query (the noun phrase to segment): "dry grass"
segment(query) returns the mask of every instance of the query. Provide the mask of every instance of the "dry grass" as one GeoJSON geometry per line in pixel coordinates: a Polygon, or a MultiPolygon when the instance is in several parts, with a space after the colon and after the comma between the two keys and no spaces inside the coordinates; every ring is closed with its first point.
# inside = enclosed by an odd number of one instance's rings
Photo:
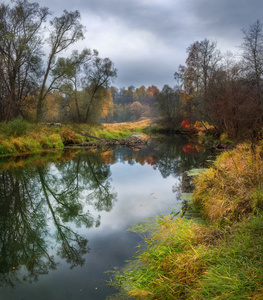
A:
{"type": "Polygon", "coordinates": [[[150,120],[146,120],[138,122],[134,122],[114,124],[70,124],[59,126],[49,126],[38,124],[31,124],[25,121],[18,119],[7,124],[3,123],[0,123],[1,134],[0,137],[0,155],[10,155],[28,152],[34,152],[56,148],[62,148],[66,145],[71,144],[81,144],[86,141],[95,140],[91,137],[110,139],[116,139],[132,135],[132,132],[140,132],[152,124],[150,120]]]}
{"type": "Polygon", "coordinates": [[[115,123],[109,124],[111,123],[104,123],[103,126],[105,126],[107,130],[113,131],[118,130],[123,130],[136,131],[143,130],[150,127],[154,125],[152,121],[153,120],[147,119],[145,120],[134,122],[129,122],[115,123]]]}
{"type": "Polygon", "coordinates": [[[207,270],[211,255],[210,247],[208,241],[210,236],[213,245],[215,241],[212,229],[206,228],[193,222],[178,218],[172,219],[167,217],[159,219],[159,228],[146,239],[147,246],[147,250],[140,254],[137,266],[134,269],[130,266],[130,270],[123,275],[118,274],[117,277],[120,282],[122,275],[125,283],[121,285],[127,291],[130,296],[140,299],[189,299],[190,295],[190,288],[194,288],[199,279],[207,270]]]}
{"type": "Polygon", "coordinates": [[[263,154],[262,145],[257,145],[252,149],[250,145],[246,144],[242,144],[234,150],[230,152],[226,152],[220,155],[212,167],[195,179],[195,190],[193,196],[193,201],[199,205],[203,213],[210,221],[215,222],[227,223],[240,220],[243,218],[255,213],[255,211],[263,206],[263,195],[262,191],[263,173],[263,165],[262,158],[263,154]]]}

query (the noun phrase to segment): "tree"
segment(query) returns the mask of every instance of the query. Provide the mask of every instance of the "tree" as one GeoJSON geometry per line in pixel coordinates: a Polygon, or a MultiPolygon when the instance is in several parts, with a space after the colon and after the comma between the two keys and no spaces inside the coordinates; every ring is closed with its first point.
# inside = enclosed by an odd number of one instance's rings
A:
{"type": "Polygon", "coordinates": [[[140,88],[136,88],[135,92],[135,96],[136,100],[140,101],[141,103],[145,100],[146,96],[146,90],[145,86],[141,86],[140,88]]]}
{"type": "Polygon", "coordinates": [[[133,102],[133,103],[129,105],[129,110],[130,110],[132,115],[131,116],[133,120],[137,120],[141,117],[144,112],[145,108],[139,101],[137,101],[133,102]]]}
{"type": "Polygon", "coordinates": [[[149,86],[146,90],[146,98],[144,102],[144,104],[146,104],[150,106],[154,105],[155,102],[159,94],[159,90],[156,86],[153,85],[149,86]]]}
{"type": "Polygon", "coordinates": [[[262,89],[261,84],[262,86],[263,64],[263,24],[258,20],[250,26],[248,30],[244,29],[242,30],[244,35],[243,39],[244,41],[242,45],[243,53],[243,57],[248,75],[254,83],[257,88],[258,100],[260,102],[260,106],[262,117],[263,119],[263,100],[262,89]]]}
{"type": "Polygon", "coordinates": [[[118,97],[118,89],[116,87],[112,86],[110,87],[111,95],[113,99],[114,104],[117,103],[118,97]]]}
{"type": "Polygon", "coordinates": [[[165,84],[162,90],[157,99],[157,104],[160,114],[164,119],[167,124],[167,126],[172,127],[178,126],[182,122],[182,118],[180,110],[181,109],[180,92],[179,90],[173,90],[170,86],[166,85],[165,84]]]}
{"type": "Polygon", "coordinates": [[[58,83],[62,92],[70,96],[74,101],[76,112],[76,117],[74,121],[81,122],[81,115],[79,105],[78,88],[81,84],[81,74],[82,76],[84,71],[84,67],[91,63],[94,58],[98,56],[98,51],[96,50],[91,51],[90,49],[85,49],[80,53],[76,50],[73,51],[71,57],[67,58],[59,58],[57,66],[53,71],[53,73],[60,74],[62,69],[66,73],[58,79],[58,83]]]}
{"type": "Polygon", "coordinates": [[[25,99],[29,95],[36,89],[38,81],[41,75],[41,53],[40,48],[42,41],[40,34],[41,26],[49,13],[47,8],[40,8],[39,4],[35,3],[30,3],[26,0],[17,0],[13,7],[3,4],[0,7],[0,67],[1,93],[0,100],[1,118],[7,121],[12,118],[22,114],[21,108],[25,99]]]}
{"type": "Polygon", "coordinates": [[[259,103],[257,97],[257,91],[255,86],[253,87],[248,79],[243,76],[242,68],[237,65],[233,65],[227,70],[221,69],[214,73],[209,83],[208,90],[208,95],[210,99],[207,107],[211,116],[211,120],[218,130],[218,133],[226,132],[231,138],[240,139],[249,138],[253,141],[261,130],[261,117],[259,103]]]}
{"type": "Polygon", "coordinates": [[[179,70],[175,74],[175,79],[181,82],[183,92],[182,105],[188,118],[192,118],[193,114],[202,117],[206,117],[204,109],[207,98],[207,88],[209,80],[215,70],[217,70],[218,64],[222,57],[219,51],[216,47],[216,43],[208,40],[207,38],[202,41],[197,41],[189,46],[187,49],[188,56],[186,60],[186,66],[179,66],[179,70]]]}
{"type": "Polygon", "coordinates": [[[83,85],[86,89],[90,91],[90,95],[89,100],[86,111],[84,122],[86,122],[90,116],[90,111],[94,101],[97,99],[98,102],[102,99],[100,97],[96,97],[102,89],[108,88],[111,81],[113,79],[117,76],[117,70],[114,66],[113,62],[108,58],[103,59],[96,57],[91,65],[85,65],[85,71],[86,75],[82,81],[83,85]]]}
{"type": "Polygon", "coordinates": [[[41,120],[43,112],[43,104],[45,99],[47,95],[54,87],[58,80],[59,80],[68,74],[69,68],[73,67],[71,59],[65,60],[62,58],[57,58],[57,55],[68,48],[71,45],[77,41],[84,38],[83,33],[83,25],[81,25],[79,21],[80,17],[79,11],[69,12],[65,10],[61,17],[55,17],[50,23],[51,28],[49,37],[48,42],[51,48],[46,67],[44,74],[43,80],[41,85],[38,99],[37,110],[37,121],[41,120]],[[51,75],[51,80],[48,86],[46,86],[48,79],[49,75],[51,75]]]}

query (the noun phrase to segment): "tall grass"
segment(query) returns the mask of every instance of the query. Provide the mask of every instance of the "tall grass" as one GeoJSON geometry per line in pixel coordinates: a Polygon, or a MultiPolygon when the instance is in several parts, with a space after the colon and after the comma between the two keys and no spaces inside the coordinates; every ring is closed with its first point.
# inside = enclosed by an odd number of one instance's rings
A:
{"type": "Polygon", "coordinates": [[[137,122],[116,124],[107,124],[103,125],[99,124],[67,124],[60,126],[49,126],[29,123],[21,119],[15,119],[6,124],[5,122],[0,123],[0,155],[10,155],[28,152],[36,152],[56,148],[62,148],[66,145],[73,144],[82,144],[89,141],[98,140],[95,138],[112,139],[116,139],[131,136],[134,131],[139,130],[139,131],[151,124],[150,120],[137,122]]]}
{"type": "Polygon", "coordinates": [[[254,214],[258,210],[263,208],[263,192],[262,188],[263,180],[263,152],[262,145],[258,145],[252,148],[249,144],[241,144],[234,151],[226,152],[219,156],[213,166],[196,178],[195,183],[196,188],[193,195],[193,201],[199,205],[204,215],[212,222],[228,224],[237,221],[254,214]]]}
{"type": "MultiPolygon", "coordinates": [[[[145,245],[142,252],[124,268],[113,272],[113,282],[121,288],[121,293],[125,293],[133,299],[164,299],[219,300],[263,299],[263,193],[262,189],[263,171],[263,144],[252,147],[248,144],[242,144],[232,151],[221,154],[209,170],[201,173],[195,180],[195,187],[193,199],[194,205],[198,207],[206,221],[202,223],[192,220],[168,217],[161,218],[158,223],[158,227],[145,241],[145,245]]],[[[114,296],[114,299],[122,299],[122,294],[114,296]]]]}
{"type": "Polygon", "coordinates": [[[214,251],[213,258],[214,256],[213,262],[209,267],[206,273],[199,279],[197,289],[192,291],[192,299],[202,299],[206,300],[213,299],[227,299],[232,300],[241,299],[263,299],[263,269],[262,265],[263,243],[263,239],[262,235],[263,229],[263,217],[262,214],[257,216],[253,216],[250,220],[235,227],[236,232],[224,240],[214,251]]]}

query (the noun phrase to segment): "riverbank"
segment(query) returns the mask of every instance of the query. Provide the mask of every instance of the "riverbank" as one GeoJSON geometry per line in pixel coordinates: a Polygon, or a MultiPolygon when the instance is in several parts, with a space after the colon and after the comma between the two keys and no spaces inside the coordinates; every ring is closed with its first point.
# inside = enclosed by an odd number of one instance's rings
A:
{"type": "Polygon", "coordinates": [[[122,288],[122,296],[112,299],[125,299],[123,295],[128,295],[136,299],[193,299],[197,300],[226,299],[263,299],[263,191],[262,187],[263,177],[263,142],[253,147],[249,144],[238,145],[235,150],[223,152],[216,160],[211,167],[195,178],[195,188],[190,205],[192,210],[197,211],[202,218],[191,219],[169,216],[159,218],[155,229],[146,240],[146,245],[135,260],[131,261],[125,268],[114,273],[114,284],[122,288]]]}
{"type": "Polygon", "coordinates": [[[30,153],[35,153],[43,151],[58,149],[62,149],[66,147],[95,147],[99,148],[106,147],[126,146],[132,148],[137,148],[141,145],[146,144],[148,137],[160,134],[176,134],[192,136],[202,144],[211,149],[217,149],[219,145],[225,147],[224,140],[215,140],[214,136],[210,134],[213,127],[207,125],[203,126],[202,123],[188,130],[181,128],[181,130],[173,130],[162,125],[161,119],[150,119],[134,122],[128,122],[108,124],[73,124],[45,123],[41,124],[29,123],[20,119],[16,119],[7,123],[0,123],[0,156],[16,155],[30,153]]]}
{"type": "Polygon", "coordinates": [[[0,156],[13,155],[29,153],[34,153],[46,150],[62,149],[69,146],[90,147],[98,147],[120,145],[125,145],[129,147],[136,147],[140,144],[143,144],[147,141],[138,137],[132,137],[133,132],[149,131],[152,125],[151,120],[146,120],[139,122],[115,124],[62,124],[56,123],[36,124],[32,124],[22,120],[17,119],[7,123],[0,123],[0,156]]]}

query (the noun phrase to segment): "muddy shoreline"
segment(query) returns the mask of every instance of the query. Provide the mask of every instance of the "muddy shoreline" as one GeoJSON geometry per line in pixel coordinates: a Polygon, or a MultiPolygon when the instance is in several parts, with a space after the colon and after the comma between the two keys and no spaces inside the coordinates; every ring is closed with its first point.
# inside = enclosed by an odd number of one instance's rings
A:
{"type": "Polygon", "coordinates": [[[65,148],[107,148],[118,147],[137,148],[147,145],[149,139],[142,138],[138,136],[131,136],[133,137],[128,137],[117,139],[109,139],[99,138],[98,137],[96,141],[83,142],[85,143],[79,144],[69,144],[65,145],[65,148]]]}

